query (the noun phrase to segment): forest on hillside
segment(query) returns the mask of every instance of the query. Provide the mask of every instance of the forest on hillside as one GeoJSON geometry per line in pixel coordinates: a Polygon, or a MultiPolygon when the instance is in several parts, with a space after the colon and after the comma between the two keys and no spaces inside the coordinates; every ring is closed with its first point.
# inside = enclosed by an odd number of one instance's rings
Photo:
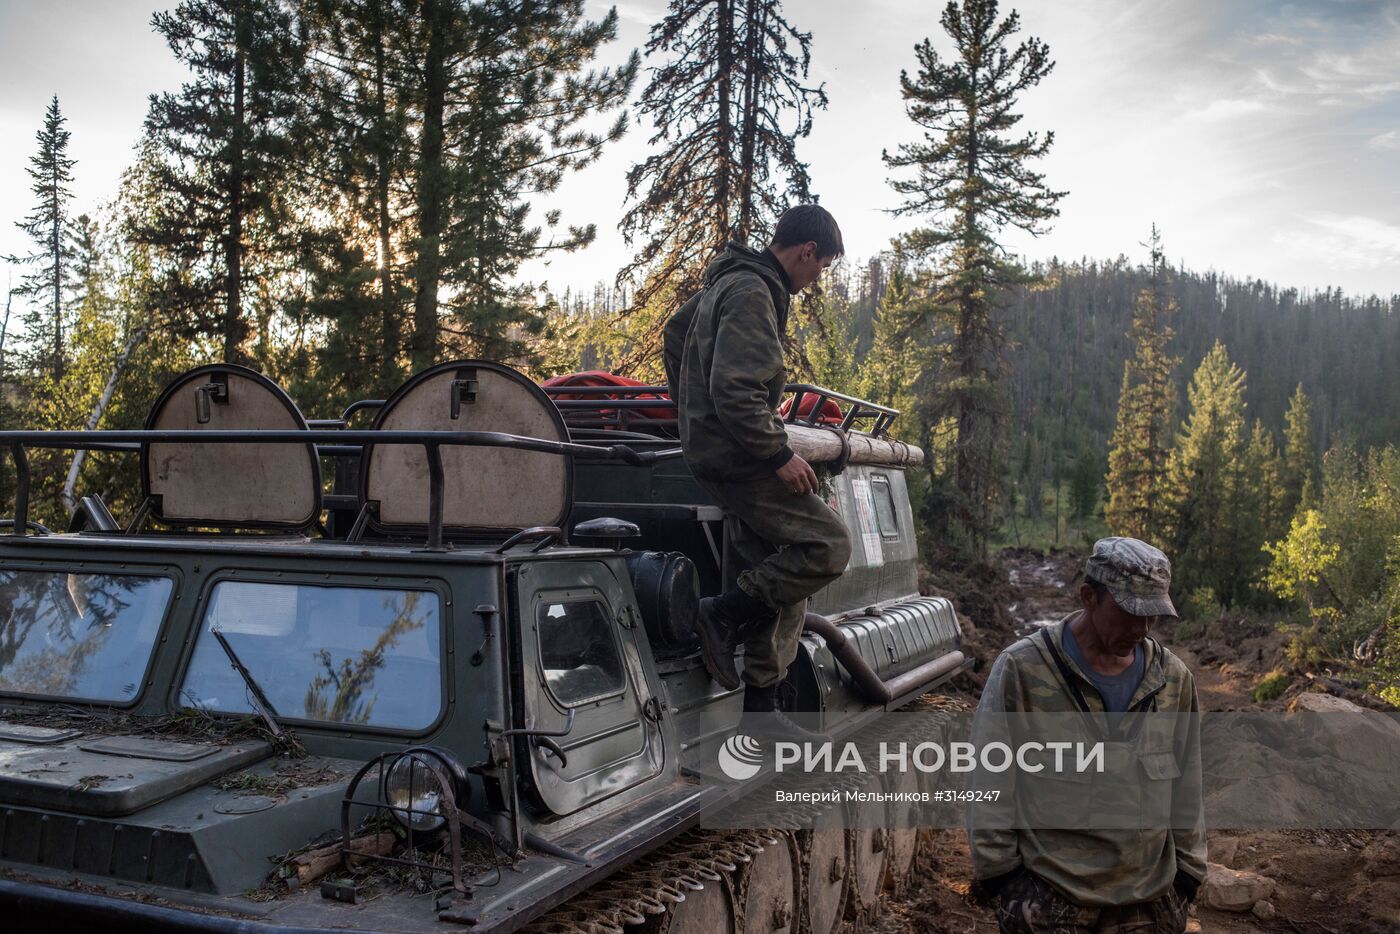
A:
{"type": "MultiPolygon", "coordinates": [[[[9,259],[19,277],[0,326],[0,425],[39,428],[140,427],[157,392],[180,370],[214,360],[247,364],[283,384],[311,418],[335,417],[351,400],[386,396],[410,374],[453,357],[503,359],[538,378],[587,367],[658,379],[661,324],[700,283],[707,262],[733,239],[762,245],[784,208],[817,199],[801,149],[829,100],[810,72],[815,38],[779,0],[671,0],[641,48],[613,68],[598,65],[599,51],[617,38],[617,11],[590,20],[581,0],[185,0],[150,21],[190,77],[179,89],[151,96],[139,144],[112,200],[98,207],[75,204],[71,126],[56,95],[36,121],[27,179],[34,207],[17,222],[32,249],[9,259]],[[626,172],[627,203],[617,215],[566,224],[549,197],[626,133],[646,133],[649,154],[626,172]],[[519,275],[527,260],[588,246],[600,223],[619,227],[634,258],[590,293],[547,294],[519,275]]],[[[936,572],[986,563],[1007,524],[1036,514],[1046,485],[1072,488],[1074,513],[1158,542],[1179,557],[1181,598],[1194,607],[1249,606],[1286,614],[1301,628],[1297,654],[1358,667],[1395,693],[1400,645],[1400,297],[1352,297],[1172,267],[1165,258],[1172,231],[1143,230],[1149,244],[1112,259],[1023,263],[1003,249],[1008,231],[1048,231],[1065,194],[1037,168],[1055,142],[1052,127],[1022,127],[1017,103],[1054,75],[1050,47],[993,0],[953,0],[942,10],[940,43],[923,38],[896,84],[909,121],[877,141],[901,215],[918,222],[877,258],[848,258],[796,310],[789,334],[790,373],[901,408],[900,432],[931,454],[916,482],[925,552],[936,572]]],[[[114,456],[33,453],[38,518],[61,525],[78,492],[101,492],[122,516],[139,506],[133,464],[114,456]]]]}
{"type": "MultiPolygon", "coordinates": [[[[1400,440],[1400,298],[1350,297],[1338,290],[1308,292],[1219,273],[1169,268],[1165,292],[1176,306],[1170,350],[1183,359],[1172,380],[1177,398],[1184,400],[1190,376],[1218,340],[1226,345],[1234,361],[1250,375],[1244,398],[1249,411],[1281,439],[1290,399],[1300,384],[1312,401],[1313,442],[1317,456],[1340,443],[1351,442],[1365,447],[1400,440]]],[[[1049,480],[1058,468],[1066,477],[1083,451],[1104,459],[1114,424],[1124,364],[1133,353],[1131,329],[1136,299],[1151,277],[1146,250],[1137,261],[1122,256],[1109,260],[1052,261],[1028,266],[1035,285],[1010,293],[994,312],[1007,332],[1006,373],[1015,442],[1011,461],[1023,476],[1049,480]]],[[[890,257],[876,257],[853,272],[849,265],[829,280],[822,314],[837,321],[854,340],[854,360],[862,360],[874,341],[874,318],[890,276],[890,257]]]]}
{"type": "MultiPolygon", "coordinates": [[[[1309,292],[1220,273],[1171,268],[1166,292],[1177,306],[1172,347],[1184,362],[1174,379],[1176,394],[1184,399],[1190,374],[1218,340],[1251,376],[1245,397],[1250,413],[1281,434],[1290,398],[1301,384],[1313,402],[1314,445],[1318,454],[1346,440],[1368,447],[1400,439],[1400,297],[1351,297],[1338,290],[1309,292]]],[[[1064,472],[1085,449],[1103,458],[1114,426],[1123,366],[1132,353],[1131,327],[1136,299],[1150,277],[1145,250],[1138,262],[1122,256],[1107,260],[1048,261],[1028,264],[1035,285],[1009,293],[993,312],[1007,330],[1006,368],[1015,436],[1020,439],[1013,458],[1027,474],[1049,479],[1057,459],[1064,472]]],[[[898,258],[888,254],[867,260],[844,260],[823,280],[823,295],[812,314],[797,321],[793,341],[798,348],[826,327],[839,328],[858,368],[875,341],[875,318],[898,258]]],[[[626,308],[627,296],[600,282],[591,292],[565,292],[553,298],[563,318],[613,318],[626,308]]],[[[583,369],[616,366],[594,346],[582,345],[574,365],[583,369]]],[[[793,365],[805,366],[800,352],[793,365]]]]}

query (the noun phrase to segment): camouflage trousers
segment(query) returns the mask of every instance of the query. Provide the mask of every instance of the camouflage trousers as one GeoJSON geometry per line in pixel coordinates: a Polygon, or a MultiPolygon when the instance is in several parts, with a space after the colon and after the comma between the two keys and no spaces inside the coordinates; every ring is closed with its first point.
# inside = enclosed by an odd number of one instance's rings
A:
{"type": "Polygon", "coordinates": [[[997,914],[1000,933],[1005,934],[1142,934],[1180,934],[1186,929],[1188,913],[1187,901],[1173,888],[1157,899],[1113,907],[1085,907],[1074,904],[1051,885],[1027,870],[1007,883],[1000,893],[997,914]]]}
{"type": "Polygon", "coordinates": [[[752,627],[745,636],[743,679],[758,688],[781,682],[797,652],[808,597],[843,574],[851,553],[850,536],[842,519],[819,495],[795,495],[774,475],[751,480],[719,481],[696,479],[724,512],[732,546],[747,569],[738,576],[739,588],[779,610],[775,618],[752,627]]]}

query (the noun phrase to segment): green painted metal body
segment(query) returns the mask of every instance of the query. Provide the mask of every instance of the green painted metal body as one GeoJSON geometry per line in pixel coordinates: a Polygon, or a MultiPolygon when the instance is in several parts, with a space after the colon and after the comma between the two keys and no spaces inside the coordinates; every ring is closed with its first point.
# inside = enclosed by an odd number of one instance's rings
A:
{"type": "MultiPolygon", "coordinates": [[[[694,653],[657,650],[644,624],[626,558],[630,550],[680,551],[695,562],[702,593],[715,592],[738,572],[726,552],[722,519],[677,458],[644,465],[577,463],[571,524],[605,515],[634,521],[641,536],[602,547],[525,542],[502,553],[499,541],[458,542],[443,551],[425,550],[421,541],[373,538],[355,542],[301,535],[94,532],[0,537],[0,572],[65,576],[159,576],[174,584],[145,666],[132,665],[130,696],[117,701],[0,692],[0,901],[20,916],[65,912],[69,918],[222,929],[231,923],[281,929],[444,930],[467,923],[485,930],[512,930],[694,825],[739,792],[689,781],[685,761],[735,730],[742,700],[709,679],[694,653]],[[462,809],[520,849],[510,868],[483,870],[470,879],[470,896],[443,906],[409,888],[366,904],[346,905],[302,889],[266,902],[249,896],[287,852],[338,838],[343,796],[353,773],[376,756],[423,744],[443,748],[467,770],[462,809]],[[189,683],[190,671],[217,671],[197,658],[197,644],[214,618],[265,672],[322,672],[308,661],[256,654],[261,640],[291,640],[305,615],[275,602],[217,612],[210,607],[220,585],[230,594],[296,594],[301,608],[350,591],[417,594],[415,606],[434,606],[435,628],[412,631],[413,657],[389,653],[343,710],[337,721],[318,700],[318,682],[268,676],[281,726],[294,734],[308,757],[294,760],[255,739],[186,732],[152,737],[136,725],[187,718],[191,693],[217,693],[223,707],[243,705],[228,687],[237,676],[217,666],[221,687],[189,683]],[[412,729],[375,724],[375,716],[417,721],[412,729]],[[410,690],[438,702],[436,711],[404,698],[410,690]],[[597,631],[598,638],[570,647],[571,634],[597,631]],[[89,886],[83,894],[64,889],[73,878],[89,886]],[[549,742],[520,731],[559,734],[549,742]]],[[[956,650],[959,634],[950,604],[917,595],[913,519],[900,470],[852,465],[833,479],[833,503],[851,527],[856,549],[847,573],[813,600],[813,609],[839,621],[871,667],[887,678],[956,650]]],[[[799,694],[839,732],[880,716],[820,640],[808,635],[790,677],[799,694]]],[[[356,800],[371,805],[377,786],[362,782],[356,800]]],[[[201,715],[200,723],[238,720],[218,712],[201,715]]]]}

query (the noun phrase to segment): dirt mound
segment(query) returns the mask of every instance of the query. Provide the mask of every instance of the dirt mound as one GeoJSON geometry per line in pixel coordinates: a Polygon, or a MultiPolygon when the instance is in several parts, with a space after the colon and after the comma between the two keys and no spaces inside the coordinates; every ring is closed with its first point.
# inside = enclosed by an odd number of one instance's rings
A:
{"type": "Polygon", "coordinates": [[[920,568],[920,593],[945,597],[954,603],[963,632],[963,650],[977,662],[973,670],[955,680],[950,689],[976,700],[996,656],[1006,647],[1044,623],[1057,621],[1077,605],[1072,585],[1084,563],[1082,556],[1066,551],[1043,552],[1024,548],[1003,550],[991,562],[960,570],[920,568]]]}
{"type": "Polygon", "coordinates": [[[1223,613],[1220,618],[1201,624],[1188,621],[1161,628],[1157,633],[1192,668],[1205,701],[1203,683],[1228,682],[1232,689],[1219,697],[1220,703],[1206,705],[1207,709],[1227,710],[1246,709],[1288,710],[1298,696],[1312,692],[1326,692],[1373,710],[1396,710],[1367,691],[1366,683],[1340,676],[1325,668],[1318,670],[1299,670],[1288,659],[1289,635],[1272,620],[1223,613]],[[1256,697],[1254,690],[1266,681],[1276,681],[1274,689],[1256,697]]]}
{"type": "MultiPolygon", "coordinates": [[[[1400,876],[1377,876],[1372,870],[1387,863],[1376,855],[1387,853],[1400,839],[1396,831],[1326,830],[1211,830],[1207,836],[1211,858],[1236,869],[1260,873],[1275,880],[1279,887],[1269,899],[1278,916],[1267,921],[1201,907],[1199,915],[1202,931],[1241,932],[1308,931],[1323,934],[1393,934],[1400,931],[1400,876]]],[[[1285,667],[1287,637],[1269,622],[1241,616],[1223,616],[1193,634],[1190,626],[1166,627],[1158,635],[1192,670],[1203,710],[1220,712],[1229,711],[1311,709],[1309,701],[1298,702],[1298,696],[1320,687],[1315,679],[1295,675],[1279,696],[1259,701],[1252,694],[1261,677],[1285,667]],[[1176,640],[1175,627],[1189,635],[1176,640]]],[[[1282,775],[1274,781],[1237,789],[1258,807],[1286,808],[1290,776],[1282,775]]],[[[1218,763],[1217,767],[1228,773],[1228,764],[1218,763]]]]}

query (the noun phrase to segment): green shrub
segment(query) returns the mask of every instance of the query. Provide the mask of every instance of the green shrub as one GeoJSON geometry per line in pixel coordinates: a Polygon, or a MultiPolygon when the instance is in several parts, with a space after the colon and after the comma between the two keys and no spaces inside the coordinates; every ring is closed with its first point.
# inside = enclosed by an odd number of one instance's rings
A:
{"type": "Polygon", "coordinates": [[[1276,669],[1261,678],[1256,682],[1252,691],[1252,698],[1259,703],[1263,703],[1277,699],[1285,692],[1289,685],[1291,680],[1288,674],[1280,670],[1276,669]]]}

